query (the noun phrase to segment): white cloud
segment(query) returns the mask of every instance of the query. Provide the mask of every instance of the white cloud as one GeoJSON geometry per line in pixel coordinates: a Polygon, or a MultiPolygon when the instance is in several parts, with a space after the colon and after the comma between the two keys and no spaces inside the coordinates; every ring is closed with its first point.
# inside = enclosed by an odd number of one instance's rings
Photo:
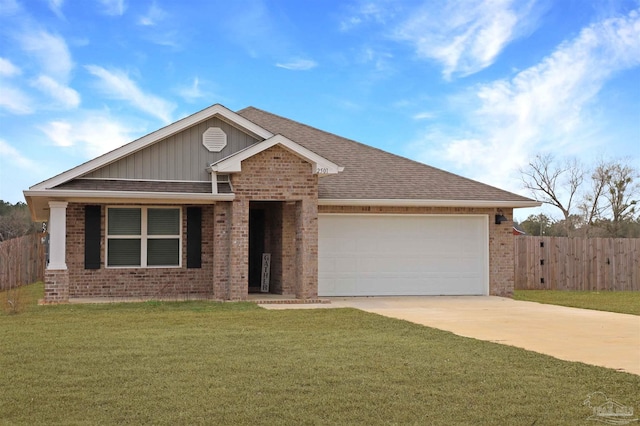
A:
{"type": "Polygon", "coordinates": [[[436,115],[433,113],[428,111],[425,111],[414,114],[412,117],[415,120],[427,120],[435,118],[436,115]]]}
{"type": "Polygon", "coordinates": [[[194,101],[205,96],[201,89],[199,79],[197,76],[193,81],[192,85],[178,89],[178,94],[187,101],[190,102],[194,101]]]}
{"type": "Polygon", "coordinates": [[[393,17],[393,10],[385,7],[384,4],[378,4],[370,2],[365,2],[358,5],[351,15],[345,18],[340,23],[340,31],[349,31],[359,26],[369,22],[373,22],[383,24],[389,19],[393,17]]]}
{"type": "Polygon", "coordinates": [[[66,108],[76,108],[80,103],[80,96],[78,92],[71,88],[61,84],[47,76],[41,75],[31,84],[38,89],[60,103],[60,105],[66,108]]]}
{"type": "Polygon", "coordinates": [[[109,112],[97,111],[92,111],[82,114],[74,120],[68,121],[62,120],[49,122],[40,128],[56,146],[78,148],[89,158],[103,154],[127,143],[133,139],[134,129],[110,116],[109,112]]]}
{"type": "Polygon", "coordinates": [[[523,29],[531,25],[534,15],[531,11],[534,1],[523,1],[503,0],[487,1],[461,0],[456,2],[429,2],[423,8],[413,11],[410,17],[398,26],[393,35],[395,39],[408,42],[414,46],[419,56],[437,61],[443,66],[443,78],[450,79],[453,74],[464,76],[475,73],[491,65],[507,44],[520,35],[523,29]]]}
{"type": "Polygon", "coordinates": [[[0,58],[0,77],[10,77],[22,74],[21,73],[21,70],[17,67],[10,61],[1,57],[0,58]]]}
{"type": "Polygon", "coordinates": [[[100,80],[99,86],[106,96],[116,99],[126,101],[138,109],[158,118],[168,125],[172,120],[172,113],[175,108],[174,104],[154,95],[143,92],[129,77],[125,72],[118,70],[111,71],[96,65],[89,65],[85,67],[89,72],[100,80]]]}
{"type": "Polygon", "coordinates": [[[170,47],[176,49],[180,49],[183,43],[182,39],[182,35],[176,30],[170,30],[166,31],[156,31],[150,32],[143,37],[153,43],[161,46],[170,47]]]}
{"type": "Polygon", "coordinates": [[[99,0],[103,7],[103,12],[108,15],[113,16],[122,16],[126,9],[126,5],[124,0],[99,0]]]}
{"type": "Polygon", "coordinates": [[[21,90],[15,87],[9,85],[0,80],[0,108],[8,111],[14,114],[29,114],[33,112],[33,103],[30,97],[21,90]]]}
{"type": "Polygon", "coordinates": [[[316,67],[317,65],[316,61],[305,59],[294,59],[289,62],[283,63],[277,63],[276,66],[285,69],[299,71],[304,70],[308,70],[316,67]]]}
{"type": "Polygon", "coordinates": [[[517,170],[537,153],[553,151],[571,155],[592,150],[601,142],[594,136],[599,130],[599,121],[593,118],[598,112],[595,103],[603,86],[620,71],[640,65],[640,12],[635,10],[625,17],[614,18],[595,23],[583,29],[577,37],[558,46],[555,51],[538,64],[519,73],[512,78],[477,86],[472,92],[461,96],[453,106],[464,114],[463,125],[459,129],[431,128],[420,143],[441,146],[436,150],[430,149],[423,153],[422,159],[431,158],[435,155],[453,164],[460,170],[473,170],[474,178],[496,185],[505,186],[506,181],[517,182],[517,170]]]}
{"type": "Polygon", "coordinates": [[[70,123],[63,121],[51,121],[40,129],[53,141],[55,145],[65,147],[74,146],[74,141],[72,137],[71,129],[72,127],[70,123]]]}
{"type": "Polygon", "coordinates": [[[62,18],[64,17],[61,10],[64,3],[64,0],[48,0],[49,7],[52,11],[58,18],[62,18]]]}
{"type": "Polygon", "coordinates": [[[18,37],[19,42],[27,53],[32,55],[40,62],[45,74],[49,75],[57,80],[67,82],[71,71],[74,65],[73,64],[69,50],[65,41],[62,37],[47,32],[43,30],[30,30],[28,31],[23,31],[18,37]]]}
{"type": "Polygon", "coordinates": [[[154,2],[153,2],[149,8],[146,14],[140,17],[138,21],[139,25],[146,26],[155,26],[169,15],[162,9],[154,2]]]}
{"type": "Polygon", "coordinates": [[[32,170],[36,166],[35,162],[31,160],[23,155],[15,148],[5,141],[0,138],[0,158],[2,158],[3,162],[8,161],[17,166],[23,169],[32,170]]]}

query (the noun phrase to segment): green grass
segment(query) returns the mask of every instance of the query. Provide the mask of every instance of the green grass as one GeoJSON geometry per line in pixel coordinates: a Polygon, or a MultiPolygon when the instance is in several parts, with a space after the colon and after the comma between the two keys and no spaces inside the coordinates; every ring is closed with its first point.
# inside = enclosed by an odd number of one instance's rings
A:
{"type": "Polygon", "coordinates": [[[481,424],[538,425],[583,424],[592,411],[581,404],[591,392],[600,391],[622,403],[640,409],[640,376],[564,361],[512,347],[460,337],[453,334],[352,309],[331,309],[268,311],[247,303],[178,302],[172,303],[150,302],[130,304],[40,306],[0,317],[0,424],[293,424],[418,424],[422,425],[481,424]]]}
{"type": "Polygon", "coordinates": [[[528,301],[572,307],[597,310],[636,315],[640,315],[640,292],[625,291],[613,292],[564,291],[548,290],[516,290],[514,294],[514,299],[519,300],[528,301]]]}

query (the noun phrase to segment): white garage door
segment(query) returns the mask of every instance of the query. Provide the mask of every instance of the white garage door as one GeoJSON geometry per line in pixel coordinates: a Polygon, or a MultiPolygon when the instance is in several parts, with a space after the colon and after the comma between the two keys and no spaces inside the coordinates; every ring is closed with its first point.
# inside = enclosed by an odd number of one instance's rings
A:
{"type": "Polygon", "coordinates": [[[410,295],[488,295],[488,224],[486,216],[445,216],[335,215],[319,215],[319,285],[318,292],[320,296],[410,295]]]}

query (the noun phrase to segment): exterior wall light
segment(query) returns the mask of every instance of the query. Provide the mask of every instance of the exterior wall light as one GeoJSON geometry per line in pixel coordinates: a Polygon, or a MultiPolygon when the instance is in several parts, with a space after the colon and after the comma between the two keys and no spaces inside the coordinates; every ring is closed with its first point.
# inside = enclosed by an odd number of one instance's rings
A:
{"type": "Polygon", "coordinates": [[[503,222],[507,222],[508,220],[508,218],[504,216],[502,209],[498,209],[497,212],[497,214],[495,216],[495,223],[496,225],[500,225],[503,222]]]}

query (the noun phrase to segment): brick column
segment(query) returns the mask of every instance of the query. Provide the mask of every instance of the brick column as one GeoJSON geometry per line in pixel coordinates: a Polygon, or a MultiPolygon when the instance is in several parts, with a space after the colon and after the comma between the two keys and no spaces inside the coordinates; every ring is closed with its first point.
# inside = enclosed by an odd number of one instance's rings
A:
{"type": "MultiPolygon", "coordinates": [[[[490,294],[505,297],[513,297],[515,281],[514,250],[514,238],[512,229],[513,223],[511,220],[496,225],[494,221],[495,211],[489,215],[489,257],[490,279],[490,294]]],[[[513,209],[503,209],[505,217],[512,217],[513,209]]]]}
{"type": "Polygon", "coordinates": [[[214,297],[218,299],[227,300],[230,298],[230,278],[231,234],[230,230],[231,214],[231,202],[217,202],[214,207],[214,233],[213,237],[214,251],[213,257],[214,265],[213,289],[214,297]]]}
{"type": "Polygon", "coordinates": [[[249,199],[236,199],[231,204],[230,254],[230,273],[229,300],[246,300],[248,293],[248,284],[249,230],[249,199]]]}
{"type": "Polygon", "coordinates": [[[296,203],[296,264],[297,278],[296,297],[303,299],[317,297],[318,265],[318,240],[317,201],[309,199],[305,199],[296,203]]]}
{"type": "Polygon", "coordinates": [[[282,215],[282,294],[298,294],[297,261],[296,253],[297,245],[296,212],[296,202],[290,201],[284,203],[282,215]]]}

